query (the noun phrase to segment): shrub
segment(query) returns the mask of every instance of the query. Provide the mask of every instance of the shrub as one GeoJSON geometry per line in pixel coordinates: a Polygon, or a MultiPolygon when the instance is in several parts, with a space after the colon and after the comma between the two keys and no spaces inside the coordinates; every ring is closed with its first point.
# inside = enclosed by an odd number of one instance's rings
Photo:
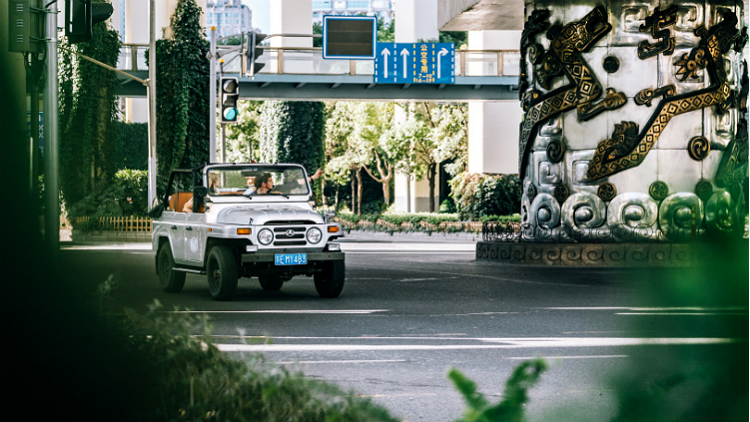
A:
{"type": "Polygon", "coordinates": [[[212,328],[205,315],[199,316],[187,313],[174,312],[168,313],[156,312],[162,307],[156,299],[145,316],[140,315],[131,310],[127,312],[126,334],[130,334],[128,348],[134,356],[146,359],[155,373],[153,378],[159,380],[157,388],[148,391],[157,395],[158,406],[148,420],[179,420],[192,421],[203,420],[271,422],[275,421],[344,422],[367,421],[397,422],[385,409],[373,404],[370,400],[356,397],[353,393],[345,393],[333,385],[305,378],[302,373],[293,373],[284,368],[268,363],[261,354],[242,355],[243,361],[234,359],[219,350],[212,340],[212,328]]]}
{"type": "Polygon", "coordinates": [[[68,217],[72,222],[77,217],[87,216],[92,217],[144,216],[147,214],[147,171],[137,170],[120,170],[115,175],[112,182],[107,186],[87,196],[82,200],[70,206],[68,217]]]}
{"type": "Polygon", "coordinates": [[[479,219],[484,216],[495,215],[508,215],[520,212],[521,190],[521,182],[517,175],[485,175],[464,172],[459,174],[450,181],[451,189],[451,194],[454,199],[457,211],[462,218],[473,219],[479,219]]]}

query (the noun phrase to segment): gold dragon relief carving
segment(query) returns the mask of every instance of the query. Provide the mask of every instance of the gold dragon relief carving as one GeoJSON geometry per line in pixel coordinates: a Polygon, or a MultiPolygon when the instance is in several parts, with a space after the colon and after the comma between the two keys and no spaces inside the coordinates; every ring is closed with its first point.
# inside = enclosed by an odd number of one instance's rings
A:
{"type": "MultiPolygon", "coordinates": [[[[607,10],[598,5],[579,21],[569,23],[560,29],[558,25],[551,27],[547,34],[551,39],[550,51],[546,52],[541,60],[542,68],[532,73],[535,79],[542,78],[542,85],[549,86],[550,79],[565,74],[570,79],[570,83],[545,95],[531,95],[537,93],[533,89],[521,94],[524,105],[525,115],[520,127],[519,146],[519,171],[521,179],[525,177],[527,160],[539,125],[555,116],[584,104],[592,102],[601,96],[603,89],[590,67],[580,54],[587,51],[611,30],[612,26],[608,22],[607,10]],[[562,72],[557,72],[558,64],[562,72]]],[[[604,100],[603,104],[590,108],[584,108],[581,112],[588,119],[610,107],[621,105],[620,97],[613,98],[609,93],[609,98],[604,100]]],[[[528,31],[528,37],[532,38],[545,26],[541,21],[548,18],[548,14],[536,14],[529,18],[537,32],[528,31]]],[[[522,39],[522,45],[533,45],[531,39],[522,39]]]]}
{"type": "MultiPolygon", "coordinates": [[[[663,90],[663,97],[640,134],[634,135],[638,130],[638,125],[632,122],[624,122],[616,126],[612,137],[599,143],[589,167],[587,175],[590,180],[597,180],[637,166],[642,162],[670,121],[675,116],[713,106],[717,114],[721,114],[734,105],[734,94],[726,80],[726,75],[722,61],[724,56],[736,41],[740,40],[739,32],[736,27],[737,19],[733,12],[728,12],[723,15],[723,20],[708,30],[703,26],[696,28],[695,35],[701,38],[698,46],[693,49],[689,55],[685,54],[677,63],[678,69],[676,73],[679,78],[685,79],[698,69],[707,68],[712,84],[707,88],[675,96],[669,96],[671,90],[663,90]]],[[[657,96],[656,92],[643,95],[637,102],[645,103],[657,96]]]]}

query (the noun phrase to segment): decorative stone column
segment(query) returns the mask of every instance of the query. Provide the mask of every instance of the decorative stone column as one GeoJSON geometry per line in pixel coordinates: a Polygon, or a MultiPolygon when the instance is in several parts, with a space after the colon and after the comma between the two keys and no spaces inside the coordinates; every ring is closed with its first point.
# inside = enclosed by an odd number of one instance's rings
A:
{"type": "Polygon", "coordinates": [[[526,1],[526,24],[522,35],[519,95],[524,115],[519,138],[519,173],[524,182],[522,202],[522,242],[588,243],[595,242],[680,242],[709,235],[728,236],[743,232],[747,213],[748,147],[747,109],[748,83],[747,65],[741,56],[747,37],[742,1],[712,0],[689,2],[649,1],[593,1],[573,0],[565,1],[526,1]]]}

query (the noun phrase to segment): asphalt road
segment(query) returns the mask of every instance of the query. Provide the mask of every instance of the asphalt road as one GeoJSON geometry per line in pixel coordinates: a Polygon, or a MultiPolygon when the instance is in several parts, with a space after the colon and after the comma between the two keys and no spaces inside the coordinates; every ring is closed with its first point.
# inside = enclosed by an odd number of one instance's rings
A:
{"type": "MultiPolygon", "coordinates": [[[[111,273],[118,284],[108,308],[117,313],[125,306],[141,311],[156,297],[168,311],[176,307],[210,315],[219,347],[241,360],[248,353],[262,352],[269,360],[303,371],[307,376],[330,381],[386,406],[394,415],[409,421],[452,421],[462,416],[464,402],[445,374],[451,366],[457,368],[474,381],[492,403],[501,400],[506,379],[520,362],[542,356],[550,365],[538,385],[532,387],[527,412],[530,420],[609,420],[617,414],[623,390],[618,387],[634,378],[667,377],[686,368],[709,366],[722,368],[739,353],[747,388],[747,336],[748,330],[747,267],[740,291],[720,288],[719,278],[738,276],[692,269],[670,272],[663,270],[588,269],[505,266],[475,261],[471,242],[384,242],[380,239],[361,239],[345,244],[347,272],[345,289],[339,299],[319,299],[310,278],[298,277],[286,283],[280,292],[264,292],[255,279],[243,279],[233,302],[212,302],[203,276],[189,275],[182,294],[165,294],[158,287],[153,255],[146,245],[135,245],[68,248],[60,252],[74,274],[80,270],[81,279],[104,280],[111,273]]],[[[690,394],[701,394],[701,383],[680,389],[675,406],[688,406],[690,394]]]]}

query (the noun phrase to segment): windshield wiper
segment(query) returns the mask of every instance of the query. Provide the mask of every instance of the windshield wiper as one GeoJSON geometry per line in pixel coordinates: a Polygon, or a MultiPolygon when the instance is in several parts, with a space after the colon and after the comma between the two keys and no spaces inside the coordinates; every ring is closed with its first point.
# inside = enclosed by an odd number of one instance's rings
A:
{"type": "Polygon", "coordinates": [[[279,195],[285,197],[285,199],[290,199],[290,197],[286,194],[279,192],[269,192],[266,194],[273,195],[279,195]]]}

